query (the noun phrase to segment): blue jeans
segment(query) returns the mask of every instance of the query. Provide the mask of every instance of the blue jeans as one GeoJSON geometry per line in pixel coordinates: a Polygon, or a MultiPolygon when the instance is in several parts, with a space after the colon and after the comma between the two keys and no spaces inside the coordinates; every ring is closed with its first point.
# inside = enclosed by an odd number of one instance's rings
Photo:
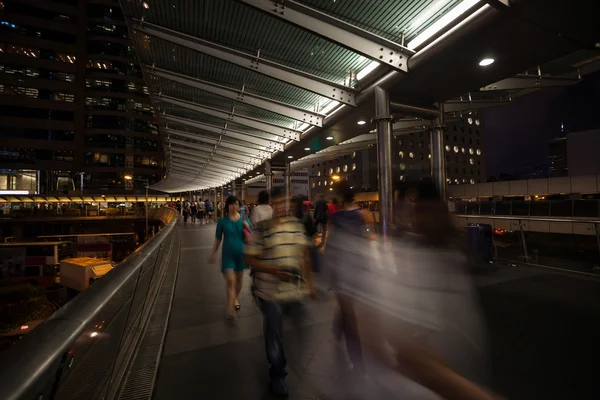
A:
{"type": "Polygon", "coordinates": [[[295,326],[298,326],[303,314],[301,302],[282,303],[271,301],[267,301],[259,298],[257,301],[263,315],[263,323],[266,355],[271,366],[269,373],[270,379],[283,379],[287,376],[286,367],[287,363],[284,352],[282,336],[283,336],[283,321],[284,315],[289,314],[292,318],[295,326]]]}

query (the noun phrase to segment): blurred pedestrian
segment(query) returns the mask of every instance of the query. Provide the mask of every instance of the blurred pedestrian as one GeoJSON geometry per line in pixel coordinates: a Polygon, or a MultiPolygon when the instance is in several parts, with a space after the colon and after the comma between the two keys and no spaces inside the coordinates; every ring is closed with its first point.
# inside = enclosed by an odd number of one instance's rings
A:
{"type": "Polygon", "coordinates": [[[248,261],[253,271],[253,292],[263,315],[266,356],[271,366],[269,373],[270,379],[269,387],[274,396],[287,396],[288,388],[285,381],[287,364],[282,343],[284,313],[291,313],[297,323],[302,311],[301,301],[308,295],[314,295],[309,250],[312,244],[304,232],[304,228],[296,217],[287,216],[286,203],[287,199],[279,188],[274,188],[271,194],[273,214],[271,219],[261,220],[256,226],[246,250],[248,261]]]}

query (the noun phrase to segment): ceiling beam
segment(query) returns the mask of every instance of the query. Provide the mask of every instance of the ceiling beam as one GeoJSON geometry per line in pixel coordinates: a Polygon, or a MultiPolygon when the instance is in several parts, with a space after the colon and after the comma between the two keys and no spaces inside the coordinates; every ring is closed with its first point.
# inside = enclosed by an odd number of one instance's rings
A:
{"type": "Polygon", "coordinates": [[[334,100],[344,104],[356,107],[355,92],[352,88],[347,87],[290,67],[260,58],[260,54],[253,55],[188,35],[157,25],[142,21],[134,18],[134,30],[182,46],[267,76],[334,100]]]}
{"type": "Polygon", "coordinates": [[[224,174],[205,174],[203,175],[193,171],[185,168],[186,167],[179,167],[175,166],[171,168],[170,167],[169,172],[175,172],[190,176],[194,176],[192,177],[196,178],[221,179],[227,179],[228,176],[224,174]]]}
{"type": "Polygon", "coordinates": [[[259,144],[273,151],[284,151],[284,144],[275,140],[258,137],[254,134],[229,129],[227,126],[221,127],[194,120],[179,117],[168,114],[164,114],[163,118],[168,121],[200,129],[220,135],[225,135],[232,138],[245,141],[250,141],[253,143],[259,144]]]}
{"type": "Polygon", "coordinates": [[[172,139],[167,140],[172,144],[184,147],[193,149],[209,151],[214,151],[216,154],[238,159],[242,162],[247,163],[258,163],[262,160],[259,157],[250,155],[246,153],[242,154],[232,151],[228,151],[221,149],[217,146],[205,145],[200,144],[202,143],[194,143],[170,138],[172,139]]]}
{"type": "MultiPolygon", "coordinates": [[[[186,174],[181,172],[175,171],[172,175],[176,177],[176,178],[183,177],[188,178],[191,180],[185,183],[190,184],[199,180],[204,184],[206,184],[212,186],[220,186],[225,184],[226,183],[225,179],[221,180],[201,179],[197,179],[196,177],[192,176],[186,174]]],[[[180,185],[178,186],[182,186],[184,185],[180,185]]],[[[167,178],[168,179],[169,175],[167,178]]]]}
{"type": "Polygon", "coordinates": [[[229,165],[236,163],[238,167],[243,168],[247,167],[250,168],[259,163],[250,163],[240,159],[231,157],[216,153],[198,149],[194,151],[179,147],[170,146],[169,149],[173,152],[185,154],[192,156],[198,157],[200,155],[204,155],[198,153],[202,153],[210,157],[210,161],[225,162],[230,163],[229,165]]]}
{"type": "Polygon", "coordinates": [[[283,2],[275,0],[238,0],[244,3],[266,12],[287,22],[314,33],[366,57],[386,65],[398,71],[407,72],[407,60],[414,52],[396,43],[317,10],[293,0],[287,0],[283,2]]]}
{"type": "MultiPolygon", "coordinates": [[[[261,146],[253,142],[247,141],[242,141],[236,140],[232,141],[232,138],[227,136],[223,134],[215,135],[203,132],[190,132],[167,128],[164,131],[170,135],[185,137],[189,138],[193,138],[204,141],[208,143],[218,143],[220,140],[221,144],[226,143],[244,148],[245,149],[251,149],[259,151],[265,151],[263,146],[261,146]]],[[[269,151],[268,154],[272,154],[269,151]]]]}
{"type": "MultiPolygon", "coordinates": [[[[240,163],[234,162],[222,161],[214,160],[219,162],[218,168],[223,168],[235,172],[239,171],[244,172],[250,169],[249,167],[243,167],[238,164],[240,163]]],[[[184,154],[174,153],[170,153],[170,159],[176,159],[188,161],[195,163],[194,166],[198,161],[198,156],[191,156],[184,154]]],[[[210,159],[207,157],[207,161],[203,164],[205,168],[210,167],[210,162],[209,164],[210,159]]]]}
{"type": "Polygon", "coordinates": [[[322,126],[323,119],[323,115],[261,96],[246,92],[243,87],[238,90],[184,75],[151,66],[146,66],[149,73],[155,76],[170,80],[233,100],[237,102],[243,103],[275,113],[294,119],[301,122],[320,127],[322,126]]]}
{"type": "Polygon", "coordinates": [[[507,105],[512,102],[509,100],[474,100],[472,101],[448,101],[444,103],[444,112],[447,113],[476,110],[487,108],[498,107],[507,105]]]}
{"type": "Polygon", "coordinates": [[[580,79],[571,77],[556,77],[550,76],[546,77],[542,75],[526,75],[522,74],[509,78],[507,78],[481,88],[480,91],[492,91],[515,90],[548,87],[568,86],[580,81],[580,79]]]}
{"type": "Polygon", "coordinates": [[[178,99],[170,96],[159,95],[155,97],[167,103],[222,119],[226,121],[235,123],[263,131],[286,139],[290,139],[296,141],[300,141],[300,132],[292,129],[282,127],[261,121],[257,119],[244,116],[236,115],[234,110],[229,112],[178,99]]]}
{"type": "Polygon", "coordinates": [[[228,172],[235,173],[244,173],[248,170],[240,167],[235,167],[225,164],[221,162],[218,167],[214,167],[209,164],[200,164],[196,163],[197,159],[196,158],[187,156],[183,154],[171,154],[171,162],[174,163],[186,165],[189,167],[194,168],[210,169],[217,168],[220,170],[224,170],[228,172]]]}
{"type": "Polygon", "coordinates": [[[253,150],[257,153],[256,157],[262,160],[271,158],[272,154],[270,152],[257,149],[255,145],[251,144],[244,146],[227,142],[221,138],[221,140],[206,137],[199,134],[194,134],[170,129],[166,129],[166,131],[169,135],[173,135],[191,139],[205,142],[206,143],[214,144],[224,148],[239,151],[246,154],[249,150],[253,150]]]}

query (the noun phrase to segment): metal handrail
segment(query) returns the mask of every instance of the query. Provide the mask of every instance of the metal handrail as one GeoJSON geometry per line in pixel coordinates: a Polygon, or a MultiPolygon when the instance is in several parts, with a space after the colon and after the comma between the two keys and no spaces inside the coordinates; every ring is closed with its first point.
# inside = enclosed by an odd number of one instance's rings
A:
{"type": "Polygon", "coordinates": [[[459,215],[455,215],[455,217],[460,218],[482,218],[487,219],[510,220],[535,221],[538,222],[560,222],[583,223],[600,224],[600,219],[596,220],[589,220],[569,218],[542,218],[526,216],[506,216],[484,215],[476,214],[478,215],[469,215],[461,214],[459,215]]]}
{"type": "Polygon", "coordinates": [[[122,288],[137,278],[143,265],[168,239],[178,219],[174,218],[163,230],[121,263],[105,277],[100,280],[72,300],[41,325],[34,330],[2,355],[0,363],[0,399],[7,400],[17,400],[22,398],[32,386],[45,375],[50,367],[68,351],[73,342],[83,334],[85,330],[122,288]]]}

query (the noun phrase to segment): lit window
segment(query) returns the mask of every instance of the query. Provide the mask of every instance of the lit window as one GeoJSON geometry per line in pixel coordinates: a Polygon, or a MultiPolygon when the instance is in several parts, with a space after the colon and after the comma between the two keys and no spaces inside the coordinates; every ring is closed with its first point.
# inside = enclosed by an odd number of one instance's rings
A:
{"type": "Polygon", "coordinates": [[[450,147],[451,146],[447,145],[445,146],[445,150],[449,152],[450,151],[450,147]]]}
{"type": "Polygon", "coordinates": [[[324,185],[327,186],[328,185],[328,181],[326,181],[328,180],[324,181],[324,185]]]}
{"type": "Polygon", "coordinates": [[[7,45],[7,53],[10,54],[15,54],[29,57],[34,58],[39,58],[40,56],[40,50],[28,48],[29,47],[14,45],[7,45]]]}
{"type": "Polygon", "coordinates": [[[352,154],[352,158],[355,158],[356,156],[356,152],[353,152],[352,154]]]}
{"type": "Polygon", "coordinates": [[[481,120],[477,119],[476,118],[475,123],[478,127],[480,125],[480,121],[481,120]]]}
{"type": "Polygon", "coordinates": [[[404,171],[405,169],[406,171],[406,165],[404,163],[400,163],[399,166],[400,170],[404,171]]]}
{"type": "Polygon", "coordinates": [[[458,154],[459,150],[458,146],[454,146],[454,147],[453,149],[456,154],[457,152],[458,154]]]}
{"type": "Polygon", "coordinates": [[[356,170],[356,166],[357,167],[355,163],[352,164],[352,169],[353,171],[356,170]]]}
{"type": "Polygon", "coordinates": [[[404,181],[405,178],[404,175],[400,175],[400,181],[404,181]]]}
{"type": "Polygon", "coordinates": [[[349,171],[348,170],[348,165],[346,165],[348,164],[344,165],[343,170],[345,172],[349,171]]]}
{"type": "Polygon", "coordinates": [[[428,159],[431,159],[431,154],[428,154],[428,159]]]}
{"type": "Polygon", "coordinates": [[[461,148],[461,151],[464,155],[465,151],[465,148],[461,148]]]}
{"type": "Polygon", "coordinates": [[[400,158],[403,158],[404,156],[404,155],[403,151],[400,151],[399,154],[400,158]]]}
{"type": "Polygon", "coordinates": [[[333,170],[334,172],[333,168],[330,168],[329,171],[330,176],[332,173],[333,175],[333,170]]]}
{"type": "Polygon", "coordinates": [[[58,101],[74,102],[74,94],[70,93],[59,92],[55,92],[55,94],[54,99],[58,101]]]}
{"type": "Polygon", "coordinates": [[[336,173],[340,173],[341,169],[339,166],[336,168],[336,173]]]}
{"type": "Polygon", "coordinates": [[[481,155],[481,150],[479,149],[477,149],[476,152],[477,155],[481,155]]]}
{"type": "Polygon", "coordinates": [[[312,188],[315,188],[315,182],[312,183],[312,188]]]}
{"type": "Polygon", "coordinates": [[[469,124],[473,124],[473,120],[470,116],[467,121],[468,121],[469,124]]]}
{"type": "Polygon", "coordinates": [[[403,141],[401,138],[398,142],[401,147],[403,145],[403,141]]]}
{"type": "Polygon", "coordinates": [[[409,158],[413,159],[414,157],[414,156],[413,152],[409,152],[409,158]]]}
{"type": "Polygon", "coordinates": [[[474,150],[471,148],[469,148],[469,154],[472,154],[470,155],[474,154],[474,150]]]}
{"type": "Polygon", "coordinates": [[[317,171],[317,176],[320,177],[321,175],[321,171],[317,171]]]}
{"type": "Polygon", "coordinates": [[[473,158],[471,158],[470,157],[469,162],[472,166],[474,163],[474,162],[473,158]]]}
{"type": "Polygon", "coordinates": [[[318,185],[319,186],[321,186],[321,182],[319,180],[318,185]]]}
{"type": "Polygon", "coordinates": [[[475,181],[472,177],[470,180],[470,184],[475,184],[475,181]]]}

